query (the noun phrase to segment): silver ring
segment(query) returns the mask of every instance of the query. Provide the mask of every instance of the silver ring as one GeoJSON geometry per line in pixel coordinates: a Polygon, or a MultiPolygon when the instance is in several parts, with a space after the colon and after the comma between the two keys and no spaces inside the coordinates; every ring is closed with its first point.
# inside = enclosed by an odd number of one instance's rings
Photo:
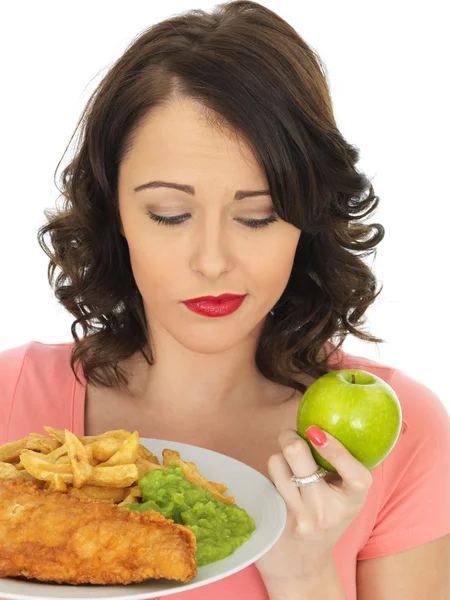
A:
{"type": "Polygon", "coordinates": [[[320,467],[317,471],[310,475],[305,477],[301,477],[293,476],[291,478],[291,482],[294,487],[303,487],[311,485],[315,483],[325,476],[327,472],[324,468],[320,467]]]}

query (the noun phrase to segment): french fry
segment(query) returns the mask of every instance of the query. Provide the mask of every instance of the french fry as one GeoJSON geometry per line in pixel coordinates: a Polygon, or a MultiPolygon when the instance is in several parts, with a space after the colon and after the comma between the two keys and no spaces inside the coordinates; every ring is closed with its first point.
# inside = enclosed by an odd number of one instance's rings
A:
{"type": "Polygon", "coordinates": [[[39,480],[31,475],[27,470],[23,469],[19,470],[19,469],[10,463],[6,463],[0,462],[0,479],[4,479],[13,480],[11,479],[26,481],[30,481],[36,484],[39,480]]]}
{"type": "Polygon", "coordinates": [[[15,466],[17,470],[22,470],[24,469],[23,465],[19,462],[12,462],[14,463],[9,463],[7,464],[11,464],[15,466]]]}
{"type": "Polygon", "coordinates": [[[210,481],[208,482],[215,488],[218,493],[223,494],[228,490],[228,488],[225,484],[210,481]]]}
{"type": "Polygon", "coordinates": [[[65,440],[73,474],[73,486],[76,488],[81,488],[83,484],[89,481],[93,471],[93,467],[90,465],[86,451],[83,445],[75,435],[66,429],[65,432],[65,440]]]}
{"type": "Polygon", "coordinates": [[[26,443],[25,448],[33,450],[38,451],[46,455],[55,450],[60,446],[60,442],[54,439],[51,439],[43,436],[39,438],[34,436],[30,437],[26,443]]]}
{"type": "Polygon", "coordinates": [[[120,447],[111,458],[97,466],[102,467],[122,465],[133,463],[137,460],[138,455],[139,439],[138,431],[134,431],[132,435],[122,443],[120,447]]]}
{"type": "Polygon", "coordinates": [[[120,440],[113,438],[109,439],[97,440],[89,444],[85,445],[86,450],[90,461],[94,459],[100,462],[105,462],[111,458],[120,448],[123,442],[120,440]]]}
{"type": "Polygon", "coordinates": [[[74,478],[71,465],[63,464],[53,464],[48,462],[37,452],[30,450],[23,450],[20,456],[21,463],[25,468],[34,478],[45,481],[51,481],[54,474],[59,474],[66,484],[71,483],[72,485],[74,478]]]}
{"type": "Polygon", "coordinates": [[[135,498],[143,497],[142,496],[142,491],[138,484],[125,490],[127,492],[128,490],[128,495],[130,495],[135,498]]]}
{"type": "Polygon", "coordinates": [[[67,447],[65,443],[61,445],[56,449],[48,454],[43,456],[42,458],[48,462],[51,463],[55,463],[63,456],[67,456],[67,447]]]}
{"type": "Polygon", "coordinates": [[[10,463],[6,462],[0,462],[0,479],[19,479],[19,472],[15,466],[10,463]]]}
{"type": "Polygon", "coordinates": [[[127,504],[131,504],[135,503],[137,498],[142,497],[142,492],[139,486],[134,486],[130,488],[128,488],[128,492],[126,496],[123,501],[119,503],[119,506],[123,506],[127,504]]]}
{"type": "Polygon", "coordinates": [[[89,497],[107,502],[116,503],[120,502],[124,499],[128,489],[131,488],[112,488],[90,485],[84,485],[81,490],[85,495],[89,497]]]}
{"type": "MultiPolygon", "coordinates": [[[[210,481],[209,482],[218,492],[223,494],[224,493],[228,490],[227,486],[221,483],[218,483],[210,481]]],[[[187,465],[188,465],[196,469],[197,468],[195,463],[191,462],[187,462],[185,461],[187,465]]]]}
{"type": "Polygon", "coordinates": [[[96,436],[79,436],[80,441],[84,444],[105,439],[114,438],[123,441],[132,435],[132,432],[125,430],[112,430],[96,436]]]}
{"type": "Polygon", "coordinates": [[[13,462],[17,460],[20,456],[21,451],[24,449],[29,439],[28,436],[17,441],[11,442],[5,444],[0,447],[0,462],[13,462]]]}
{"type": "Polygon", "coordinates": [[[164,469],[165,467],[161,465],[153,463],[146,459],[138,458],[135,462],[136,466],[138,470],[138,479],[139,479],[143,476],[150,471],[154,469],[164,469]]]}
{"type": "Polygon", "coordinates": [[[180,454],[176,451],[173,451],[169,449],[164,449],[163,452],[164,461],[163,464],[168,468],[173,461],[179,466],[180,466],[184,475],[188,481],[197,485],[208,491],[218,500],[227,504],[235,502],[235,498],[230,496],[224,496],[216,490],[216,488],[204,477],[199,472],[194,463],[188,464],[181,460],[180,454]]]}
{"type": "Polygon", "coordinates": [[[145,474],[155,469],[166,469],[173,461],[179,466],[187,480],[210,492],[216,499],[225,503],[233,503],[236,499],[222,495],[229,489],[224,484],[207,480],[199,471],[195,463],[182,460],[179,452],[164,448],[162,465],[156,455],[139,442],[139,435],[136,430],[132,433],[126,430],[112,430],[96,436],[77,436],[67,429],[61,430],[48,426],[43,426],[49,437],[36,433],[30,433],[26,438],[0,446],[0,479],[19,479],[32,482],[36,485],[55,492],[65,493],[84,500],[94,500],[121,505],[133,503],[143,495],[137,481],[145,474]]]}
{"type": "Polygon", "coordinates": [[[155,455],[147,448],[143,445],[139,443],[138,452],[138,457],[141,458],[148,460],[155,463],[155,464],[159,464],[159,461],[156,455],[155,455]]]}
{"type": "Polygon", "coordinates": [[[128,504],[132,504],[136,502],[136,500],[130,493],[123,501],[118,504],[118,506],[124,506],[128,504]]]}
{"type": "Polygon", "coordinates": [[[18,471],[19,476],[18,478],[22,481],[28,482],[32,482],[33,483],[39,487],[43,486],[44,482],[38,479],[33,476],[26,470],[22,470],[18,471]]]}
{"type": "MultiPolygon", "coordinates": [[[[84,445],[92,443],[96,441],[103,440],[109,438],[113,438],[118,439],[123,441],[133,434],[132,432],[125,430],[112,430],[96,436],[77,436],[80,442],[84,445]]],[[[59,430],[49,426],[43,426],[44,430],[48,433],[49,436],[59,441],[63,444],[65,441],[65,434],[64,430],[59,430]]]]}
{"type": "Polygon", "coordinates": [[[59,474],[55,474],[50,481],[46,483],[46,489],[56,492],[60,492],[64,493],[68,491],[68,487],[59,474]]]}
{"type": "Polygon", "coordinates": [[[68,495],[69,495],[84,501],[91,501],[94,500],[84,493],[81,489],[73,487],[68,488],[68,495]]]}
{"type": "Polygon", "coordinates": [[[63,430],[58,430],[52,427],[48,426],[43,426],[43,428],[48,434],[51,438],[58,440],[61,444],[65,444],[65,435],[63,430]]]}
{"type": "Polygon", "coordinates": [[[138,478],[138,470],[135,464],[131,464],[127,465],[122,465],[102,467],[100,466],[92,467],[92,474],[89,480],[89,484],[98,486],[122,488],[123,487],[127,487],[134,483],[138,478]]]}

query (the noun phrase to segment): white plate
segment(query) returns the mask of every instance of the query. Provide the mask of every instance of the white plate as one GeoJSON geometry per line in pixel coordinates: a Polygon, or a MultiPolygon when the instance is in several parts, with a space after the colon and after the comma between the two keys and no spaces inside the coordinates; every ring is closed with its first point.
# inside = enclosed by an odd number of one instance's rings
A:
{"type": "Polygon", "coordinates": [[[254,518],[256,527],[249,540],[226,558],[199,568],[197,576],[188,583],[184,583],[165,579],[146,581],[138,584],[120,585],[73,585],[41,583],[10,578],[0,579],[0,594],[2,598],[26,600],[38,598],[79,600],[89,598],[146,600],[182,592],[203,586],[227,577],[251,565],[267,552],[279,539],[286,523],[286,506],[282,497],[271,481],[254,469],[239,461],[219,453],[191,445],[156,439],[140,438],[140,442],[154,453],[162,464],[162,449],[169,448],[179,452],[183,460],[195,462],[199,470],[208,480],[222,482],[229,488],[226,494],[235,497],[236,504],[245,509],[250,516],[254,518]]]}

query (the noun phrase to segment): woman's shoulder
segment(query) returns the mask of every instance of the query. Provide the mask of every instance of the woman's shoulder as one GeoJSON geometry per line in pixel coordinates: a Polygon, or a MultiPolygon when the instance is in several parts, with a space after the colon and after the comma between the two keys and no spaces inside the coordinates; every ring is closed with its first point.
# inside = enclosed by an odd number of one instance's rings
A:
{"type": "Polygon", "coordinates": [[[325,345],[325,346],[329,359],[330,369],[334,370],[341,369],[356,369],[365,370],[373,374],[378,376],[387,382],[391,379],[395,367],[381,361],[374,360],[367,357],[354,354],[346,351],[341,348],[336,348],[333,344],[329,343],[325,345]]]}
{"type": "Polygon", "coordinates": [[[70,357],[73,343],[48,344],[32,340],[27,343],[6,349],[0,351],[0,440],[5,439],[12,418],[17,412],[19,420],[23,420],[30,411],[32,402],[33,407],[47,399],[52,403],[53,395],[64,393],[66,388],[70,388],[73,384],[73,374],[70,367],[70,357]]]}
{"type": "Polygon", "coordinates": [[[42,368],[46,371],[53,367],[59,367],[67,363],[67,357],[70,357],[71,351],[73,346],[73,342],[59,343],[46,343],[32,340],[27,343],[6,349],[0,351],[0,385],[17,377],[23,369],[32,370],[38,370],[42,368]]]}
{"type": "Polygon", "coordinates": [[[25,355],[27,351],[28,344],[25,344],[0,351],[0,442],[5,439],[10,419],[15,392],[23,365],[25,355]]]}
{"type": "Polygon", "coordinates": [[[42,355],[67,351],[73,347],[74,342],[52,343],[46,343],[34,340],[31,340],[26,343],[9,348],[0,350],[0,359],[3,361],[11,357],[19,355],[23,355],[30,352],[36,355],[42,355]]]}

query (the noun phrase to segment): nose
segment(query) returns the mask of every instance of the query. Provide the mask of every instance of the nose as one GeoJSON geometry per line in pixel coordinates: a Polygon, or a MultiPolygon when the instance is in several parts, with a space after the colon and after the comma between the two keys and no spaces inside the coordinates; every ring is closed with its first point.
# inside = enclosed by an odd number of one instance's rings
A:
{"type": "Polygon", "coordinates": [[[205,219],[201,225],[192,232],[194,238],[192,244],[193,251],[190,260],[190,266],[193,271],[200,273],[205,277],[212,279],[216,279],[224,272],[231,270],[233,263],[232,253],[231,249],[232,243],[226,230],[226,226],[221,221],[219,216],[210,215],[210,219],[205,219]]]}

